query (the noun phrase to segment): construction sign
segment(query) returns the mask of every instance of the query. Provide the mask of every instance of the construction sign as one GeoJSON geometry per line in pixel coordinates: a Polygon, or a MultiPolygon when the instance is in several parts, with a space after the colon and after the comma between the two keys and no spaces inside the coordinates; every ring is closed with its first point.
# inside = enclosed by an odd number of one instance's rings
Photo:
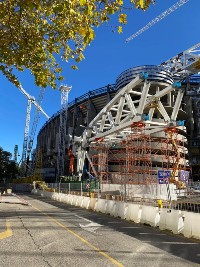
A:
{"type": "Polygon", "coordinates": [[[161,184],[167,184],[169,183],[169,179],[171,176],[171,171],[167,170],[158,170],[158,183],[161,184]]]}

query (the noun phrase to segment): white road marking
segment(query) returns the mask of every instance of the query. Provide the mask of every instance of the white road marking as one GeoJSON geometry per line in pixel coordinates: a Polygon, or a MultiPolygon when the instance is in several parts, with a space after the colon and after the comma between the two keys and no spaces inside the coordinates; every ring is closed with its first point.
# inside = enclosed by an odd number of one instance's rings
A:
{"type": "Polygon", "coordinates": [[[199,245],[199,243],[194,243],[180,242],[161,242],[164,244],[172,244],[185,245],[199,245]]]}
{"type": "Polygon", "coordinates": [[[102,225],[94,222],[83,217],[76,215],[75,216],[87,222],[89,222],[89,224],[84,225],[79,223],[80,227],[84,230],[89,232],[96,233],[97,229],[100,227],[102,227],[102,225]]]}
{"type": "Polygon", "coordinates": [[[163,234],[149,233],[138,233],[141,235],[161,235],[162,236],[167,234],[163,234]]]}
{"type": "Polygon", "coordinates": [[[130,226],[132,227],[119,227],[125,229],[131,229],[140,228],[142,227],[134,227],[130,226]]]}

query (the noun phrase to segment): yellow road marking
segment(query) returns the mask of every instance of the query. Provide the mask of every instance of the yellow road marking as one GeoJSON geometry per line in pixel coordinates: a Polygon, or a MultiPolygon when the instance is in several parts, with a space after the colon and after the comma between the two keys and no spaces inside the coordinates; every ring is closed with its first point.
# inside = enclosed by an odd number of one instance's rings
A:
{"type": "Polygon", "coordinates": [[[69,232],[75,236],[90,247],[96,251],[104,257],[106,258],[114,264],[119,267],[124,267],[124,265],[123,265],[113,258],[108,255],[92,244],[87,240],[85,239],[75,232],[71,230],[67,227],[55,219],[44,212],[43,212],[39,209],[33,206],[32,206],[34,209],[40,212],[46,216],[52,221],[69,232]]]}
{"type": "Polygon", "coordinates": [[[12,236],[13,234],[11,227],[10,222],[6,221],[6,231],[0,233],[0,240],[1,240],[8,237],[12,236]]]}

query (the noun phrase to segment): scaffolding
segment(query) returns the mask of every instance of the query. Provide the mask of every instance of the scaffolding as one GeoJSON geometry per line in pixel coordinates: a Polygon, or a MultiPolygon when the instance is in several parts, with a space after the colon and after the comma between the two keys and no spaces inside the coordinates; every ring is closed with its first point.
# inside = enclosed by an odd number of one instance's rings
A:
{"type": "Polygon", "coordinates": [[[116,183],[120,183],[145,184],[155,182],[152,178],[151,174],[152,172],[151,145],[151,137],[145,133],[145,123],[141,121],[132,124],[130,131],[127,133],[126,138],[121,141],[111,141],[107,143],[101,139],[101,143],[99,140],[91,145],[90,151],[91,155],[92,163],[96,171],[101,182],[112,182],[113,179],[116,183]]]}
{"type": "MultiPolygon", "coordinates": [[[[102,141],[104,140],[99,140],[93,144],[92,143],[90,153],[91,151],[91,155],[90,155],[92,163],[93,166],[96,171],[99,181],[102,183],[108,182],[108,148],[105,142],[102,141]]],[[[90,165],[90,173],[94,174],[93,170],[90,165]]]]}
{"type": "MultiPolygon", "coordinates": [[[[105,183],[132,184],[139,184],[143,185],[165,183],[164,180],[160,182],[158,173],[159,171],[165,174],[168,178],[167,182],[170,183],[180,184],[181,180],[184,180],[184,175],[186,174],[187,170],[185,155],[186,150],[184,138],[175,127],[170,127],[159,134],[159,137],[153,137],[145,132],[146,125],[144,121],[140,121],[138,122],[134,122],[123,140],[114,140],[107,142],[102,139],[93,143],[90,148],[90,156],[92,160],[92,163],[97,173],[100,182],[105,183]]],[[[90,173],[93,173],[92,168],[90,173]]]]}
{"type": "Polygon", "coordinates": [[[146,134],[145,131],[145,123],[142,121],[139,122],[136,122],[132,124],[130,134],[127,135],[127,139],[125,144],[126,152],[126,160],[125,169],[124,169],[127,173],[128,179],[128,183],[138,184],[142,184],[153,183],[151,175],[152,171],[151,148],[151,139],[150,135],[146,134]]]}
{"type": "Polygon", "coordinates": [[[186,182],[186,174],[187,170],[185,154],[186,150],[184,137],[179,134],[179,130],[173,127],[170,127],[165,130],[165,137],[161,139],[161,144],[162,166],[162,170],[167,173],[168,171],[169,173],[167,178],[169,183],[174,183],[179,187],[183,187],[186,182]]]}

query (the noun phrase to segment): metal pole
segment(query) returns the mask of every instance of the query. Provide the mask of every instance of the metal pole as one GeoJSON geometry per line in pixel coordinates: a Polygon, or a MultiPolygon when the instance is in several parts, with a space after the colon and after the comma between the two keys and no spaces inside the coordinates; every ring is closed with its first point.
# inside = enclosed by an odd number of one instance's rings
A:
{"type": "Polygon", "coordinates": [[[100,183],[98,181],[98,199],[99,197],[99,193],[100,183]]]}
{"type": "Polygon", "coordinates": [[[82,181],[81,183],[81,197],[82,195],[82,181]]]}
{"type": "Polygon", "coordinates": [[[125,189],[124,187],[124,202],[126,202],[127,193],[126,190],[126,182],[124,185],[125,189]]]}

